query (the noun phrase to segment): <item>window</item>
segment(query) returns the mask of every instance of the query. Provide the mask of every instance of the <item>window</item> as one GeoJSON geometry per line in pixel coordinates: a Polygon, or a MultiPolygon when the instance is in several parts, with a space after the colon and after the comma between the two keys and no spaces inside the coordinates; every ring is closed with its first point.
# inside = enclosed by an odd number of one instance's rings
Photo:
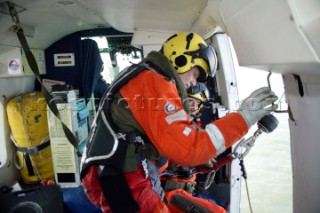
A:
{"type": "MultiPolygon", "coordinates": [[[[100,50],[100,54],[102,59],[104,63],[104,68],[102,72],[102,76],[107,83],[111,83],[115,76],[126,67],[133,63],[137,63],[141,61],[142,57],[142,53],[140,49],[134,47],[130,45],[131,40],[131,36],[122,36],[120,37],[116,36],[112,37],[102,36],[97,37],[88,37],[91,39],[96,41],[100,50]]],[[[81,39],[87,39],[86,37],[81,39]]]]}

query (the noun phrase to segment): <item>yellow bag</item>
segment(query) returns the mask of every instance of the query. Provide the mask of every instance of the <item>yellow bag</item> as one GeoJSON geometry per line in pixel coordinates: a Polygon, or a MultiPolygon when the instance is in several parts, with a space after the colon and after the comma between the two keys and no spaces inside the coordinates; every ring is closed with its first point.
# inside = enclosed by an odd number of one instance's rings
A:
{"type": "Polygon", "coordinates": [[[47,114],[47,106],[43,94],[40,92],[31,92],[23,94],[14,97],[9,100],[6,106],[9,124],[12,132],[11,138],[17,149],[15,161],[17,168],[20,169],[23,181],[29,184],[38,183],[42,180],[54,180],[53,164],[52,164],[50,143],[49,136],[47,114]]]}

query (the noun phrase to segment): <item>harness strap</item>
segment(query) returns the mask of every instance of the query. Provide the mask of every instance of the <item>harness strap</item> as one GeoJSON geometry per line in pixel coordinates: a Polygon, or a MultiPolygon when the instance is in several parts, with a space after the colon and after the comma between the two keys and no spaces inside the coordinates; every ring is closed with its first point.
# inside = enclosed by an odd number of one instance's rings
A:
{"type": "Polygon", "coordinates": [[[50,145],[50,140],[46,142],[38,145],[37,146],[29,147],[20,147],[15,144],[18,151],[28,154],[28,155],[31,154],[37,153],[44,149],[50,145]]]}
{"type": "Polygon", "coordinates": [[[168,159],[166,157],[162,156],[161,155],[160,160],[159,158],[156,162],[156,165],[158,169],[165,165],[168,161],[168,159]]]}
{"type": "Polygon", "coordinates": [[[113,212],[117,213],[128,212],[128,213],[135,212],[139,210],[139,206],[133,197],[129,186],[125,177],[125,173],[122,171],[125,159],[124,157],[127,151],[127,147],[125,143],[120,139],[117,149],[112,157],[108,159],[108,164],[99,166],[101,169],[98,174],[98,178],[103,194],[111,208],[113,212]]]}
{"type": "Polygon", "coordinates": [[[164,186],[164,190],[167,191],[171,191],[175,189],[177,189],[179,188],[184,190],[190,193],[191,193],[195,190],[196,184],[196,182],[180,182],[168,180],[166,180],[164,186]]]}
{"type": "Polygon", "coordinates": [[[100,181],[102,191],[111,208],[114,213],[133,213],[139,210],[140,208],[138,204],[133,197],[126,179],[123,172],[118,172],[117,176],[116,174],[111,176],[107,174],[109,169],[111,168],[104,167],[100,176],[99,177],[99,183],[100,181]]]}
{"type": "Polygon", "coordinates": [[[126,141],[121,141],[126,143],[127,145],[126,161],[125,166],[129,164],[127,161],[133,160],[135,161],[130,163],[134,163],[135,167],[133,168],[136,168],[136,163],[140,164],[142,166],[145,176],[145,178],[149,178],[151,183],[153,187],[153,191],[158,194],[163,201],[167,204],[168,203],[164,195],[166,195],[165,194],[160,181],[158,171],[159,166],[162,166],[168,160],[164,157],[161,157],[155,164],[147,157],[146,148],[145,150],[147,144],[151,144],[150,140],[149,139],[145,134],[131,133],[118,133],[117,138],[126,141]],[[131,147],[135,147],[139,146],[142,147],[139,149],[134,148],[133,153],[135,154],[135,158],[133,159],[130,157],[128,153],[133,154],[127,151],[131,147]]]}
{"type": "MultiPolygon", "coordinates": [[[[30,157],[30,154],[34,154],[39,152],[44,149],[50,145],[50,140],[49,140],[46,142],[45,142],[33,147],[19,147],[17,143],[13,137],[12,133],[10,136],[10,137],[12,141],[16,147],[17,150],[23,153],[23,157],[25,160],[28,173],[29,176],[33,176],[35,175],[30,157]]],[[[42,140],[48,139],[48,137],[46,137],[42,140]]]]}
{"type": "Polygon", "coordinates": [[[32,165],[30,157],[30,155],[26,153],[26,155],[24,152],[23,157],[25,160],[27,168],[28,174],[29,176],[33,176],[35,175],[32,165]]]}
{"type": "MultiPolygon", "coordinates": [[[[147,69],[144,65],[137,64],[131,66],[126,70],[119,73],[113,81],[109,88],[105,93],[100,102],[96,119],[93,123],[93,127],[90,134],[89,140],[81,169],[81,177],[83,178],[89,165],[94,165],[105,166],[99,176],[99,181],[104,195],[113,212],[135,212],[139,210],[139,206],[132,196],[130,189],[125,177],[125,173],[128,170],[136,170],[136,166],[137,162],[144,166],[145,175],[153,174],[157,174],[157,168],[148,160],[146,156],[139,156],[141,160],[137,160],[137,154],[136,146],[141,144],[143,148],[147,139],[140,136],[139,135],[119,133],[119,129],[112,119],[111,115],[110,106],[115,94],[116,94],[123,85],[143,71],[147,69]]],[[[156,182],[157,180],[156,176],[149,176],[154,188],[160,188],[156,191],[163,199],[164,195],[164,192],[160,190],[161,186],[160,181],[156,182]]]]}
{"type": "Polygon", "coordinates": [[[137,144],[149,143],[149,140],[147,136],[143,134],[133,133],[117,133],[117,138],[119,139],[123,139],[125,142],[130,143],[139,143],[137,144]]]}

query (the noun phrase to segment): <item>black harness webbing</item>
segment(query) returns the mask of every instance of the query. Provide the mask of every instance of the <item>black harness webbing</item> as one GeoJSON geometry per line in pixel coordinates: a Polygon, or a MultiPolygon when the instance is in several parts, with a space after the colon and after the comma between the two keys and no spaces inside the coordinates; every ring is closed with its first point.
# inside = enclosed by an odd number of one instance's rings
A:
{"type": "Polygon", "coordinates": [[[31,161],[30,156],[30,154],[33,154],[39,152],[50,145],[50,140],[46,142],[34,147],[20,147],[16,145],[16,142],[15,144],[18,151],[22,152],[25,160],[29,176],[33,176],[35,175],[31,161]]]}
{"type": "Polygon", "coordinates": [[[118,213],[128,212],[129,213],[138,211],[140,209],[139,205],[133,197],[130,188],[126,179],[123,166],[127,149],[127,143],[132,142],[133,138],[127,138],[121,139],[116,137],[116,133],[120,132],[112,120],[111,116],[110,107],[114,94],[130,80],[143,71],[149,69],[145,66],[140,64],[133,64],[125,70],[119,73],[103,96],[99,106],[99,110],[97,114],[96,125],[92,130],[89,142],[87,148],[87,163],[82,167],[81,176],[83,177],[87,168],[91,165],[104,165],[103,169],[99,175],[99,180],[103,194],[113,212],[118,213]],[[112,140],[117,142],[117,146],[115,142],[108,150],[116,150],[113,154],[100,152],[105,149],[106,143],[111,144],[112,140]],[[94,160],[97,155],[103,158],[101,160],[94,160]],[[102,118],[104,114],[105,119],[102,118]]]}
{"type": "Polygon", "coordinates": [[[17,150],[21,152],[23,152],[27,154],[32,154],[40,152],[42,150],[50,145],[50,140],[46,142],[33,147],[22,147],[16,146],[17,150]]]}
{"type": "Polygon", "coordinates": [[[111,175],[106,172],[109,171],[108,170],[106,166],[105,168],[102,172],[102,173],[99,177],[99,181],[104,195],[113,212],[116,213],[122,213],[124,212],[129,213],[133,213],[139,210],[140,208],[138,204],[133,197],[126,179],[124,173],[120,172],[116,175],[111,175]],[[107,173],[107,174],[103,174],[103,173],[107,173]]]}

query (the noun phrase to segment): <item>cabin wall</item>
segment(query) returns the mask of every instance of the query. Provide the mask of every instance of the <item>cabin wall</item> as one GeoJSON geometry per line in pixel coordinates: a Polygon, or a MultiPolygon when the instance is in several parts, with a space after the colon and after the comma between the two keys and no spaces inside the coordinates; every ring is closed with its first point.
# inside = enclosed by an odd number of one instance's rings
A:
{"type": "MultiPolygon", "coordinates": [[[[66,82],[66,84],[73,85],[74,89],[78,89],[81,82],[80,53],[80,40],[81,38],[78,33],[74,33],[57,41],[48,47],[45,51],[45,53],[47,68],[48,69],[46,75],[42,75],[42,79],[47,79],[66,82]],[[68,56],[73,57],[73,64],[55,64],[61,62],[65,62],[62,60],[58,62],[54,57],[59,57],[58,54],[61,54],[61,57],[68,56]]],[[[71,62],[71,57],[70,60],[71,62]]]]}
{"type": "Polygon", "coordinates": [[[160,50],[162,45],[168,38],[178,32],[173,31],[163,31],[159,30],[159,31],[143,29],[136,29],[133,34],[132,40],[131,43],[133,46],[143,46],[143,53],[145,58],[151,51],[158,51],[160,50]]]}
{"type": "Polygon", "coordinates": [[[62,38],[50,45],[45,51],[47,71],[46,75],[42,75],[42,78],[47,78],[52,80],[63,81],[67,84],[72,85],[74,89],[78,89],[80,94],[79,95],[81,98],[84,95],[83,90],[87,85],[91,85],[89,76],[92,74],[95,78],[99,77],[103,67],[97,65],[100,65],[100,54],[95,45],[89,43],[80,39],[90,37],[103,36],[118,37],[132,35],[130,34],[124,33],[117,31],[112,28],[104,28],[102,29],[98,29],[81,31],[73,33],[62,38]],[[72,55],[74,64],[61,64],[59,65],[55,59],[59,54],[68,55],[72,55]],[[93,61],[94,56],[97,58],[93,61]]]}
{"type": "Polygon", "coordinates": [[[320,119],[319,115],[320,97],[320,78],[317,76],[301,76],[291,74],[287,74],[283,76],[285,88],[285,96],[290,109],[289,118],[289,122],[291,141],[292,167],[293,177],[293,205],[294,213],[309,212],[319,212],[320,204],[318,200],[320,196],[320,169],[319,164],[320,160],[319,149],[320,151],[319,134],[320,119]]]}
{"type": "MultiPolygon", "coordinates": [[[[4,134],[0,134],[0,152],[1,150],[0,159],[0,187],[4,185],[10,186],[19,178],[19,171],[17,170],[14,162],[15,148],[10,139],[10,135],[11,131],[8,122],[6,110],[6,103],[13,97],[19,94],[34,91],[35,87],[35,78],[29,66],[22,50],[18,47],[7,47],[0,55],[0,132],[4,134]]],[[[45,73],[46,71],[45,67],[44,52],[43,50],[33,49],[31,50],[34,55],[39,68],[40,73],[45,73]]]]}
{"type": "Polygon", "coordinates": [[[319,74],[320,66],[320,54],[319,37],[320,27],[319,22],[320,18],[319,13],[320,5],[318,0],[310,0],[306,1],[296,0],[288,0],[284,1],[274,0],[241,0],[237,1],[231,0],[223,0],[219,6],[219,11],[221,15],[223,23],[219,24],[224,26],[226,31],[233,41],[238,57],[240,65],[257,68],[274,72],[282,73],[319,74]]]}
{"type": "MultiPolygon", "coordinates": [[[[16,150],[10,139],[10,135],[11,131],[8,122],[6,110],[6,104],[9,99],[19,94],[41,89],[29,66],[24,54],[20,47],[13,47],[6,46],[1,47],[0,62],[0,146],[0,188],[4,185],[10,186],[16,182],[19,177],[19,172],[14,164],[14,155],[16,150]],[[10,68],[18,68],[19,73],[13,74],[9,72],[9,62],[13,59],[20,64],[17,66],[13,66],[10,68]]],[[[57,41],[45,50],[37,49],[31,49],[38,65],[39,71],[42,77],[47,77],[52,78],[55,80],[70,80],[69,84],[81,84],[79,78],[81,66],[79,55],[81,37],[100,36],[115,36],[128,35],[127,33],[123,33],[110,28],[105,28],[101,29],[80,31],[69,35],[57,41]],[[64,67],[55,67],[53,58],[55,53],[69,53],[73,51],[76,55],[77,63],[72,67],[68,69],[64,67]]]]}

